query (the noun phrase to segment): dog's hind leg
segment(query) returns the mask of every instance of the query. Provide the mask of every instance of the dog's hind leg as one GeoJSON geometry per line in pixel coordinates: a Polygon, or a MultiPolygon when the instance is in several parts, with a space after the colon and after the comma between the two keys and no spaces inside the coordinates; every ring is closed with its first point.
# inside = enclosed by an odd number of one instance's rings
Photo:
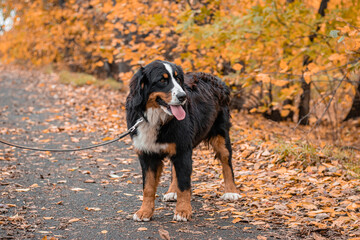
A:
{"type": "Polygon", "coordinates": [[[176,173],[173,163],[172,165],[172,170],[171,177],[172,175],[171,183],[168,190],[164,196],[163,197],[163,201],[167,202],[176,201],[177,199],[178,184],[176,174],[176,173]]]}
{"type": "Polygon", "coordinates": [[[225,193],[221,198],[225,200],[230,200],[235,201],[242,197],[238,192],[239,192],[234,182],[234,177],[232,165],[232,152],[231,148],[230,139],[228,134],[226,131],[225,136],[217,135],[210,138],[209,142],[212,146],[216,154],[216,157],[219,158],[222,165],[222,170],[224,179],[225,187],[225,193]]]}
{"type": "Polygon", "coordinates": [[[133,221],[150,221],[154,211],[155,207],[155,195],[156,191],[160,178],[163,166],[162,158],[154,158],[154,156],[149,156],[139,155],[139,157],[142,169],[143,177],[143,200],[141,208],[133,215],[133,221]]]}

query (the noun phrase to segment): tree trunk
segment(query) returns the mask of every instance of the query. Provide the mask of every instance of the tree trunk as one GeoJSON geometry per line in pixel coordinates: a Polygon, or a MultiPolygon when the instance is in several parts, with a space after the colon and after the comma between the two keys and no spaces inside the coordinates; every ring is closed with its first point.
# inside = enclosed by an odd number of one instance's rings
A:
{"type": "Polygon", "coordinates": [[[58,2],[60,7],[64,7],[65,1],[66,0],[59,0],[58,2]]]}
{"type": "Polygon", "coordinates": [[[353,98],[352,106],[349,112],[344,120],[345,121],[359,117],[360,117],[360,80],[359,80],[355,95],[354,100],[353,98]]]}
{"type": "MultiPolygon", "coordinates": [[[[309,125],[310,101],[311,87],[311,83],[307,84],[303,76],[301,80],[302,84],[303,93],[301,94],[299,106],[299,124],[304,125],[309,125]]],[[[325,15],[325,11],[327,7],[329,0],[322,0],[319,7],[318,14],[320,14],[323,18],[325,15]]],[[[308,55],[304,55],[303,65],[305,69],[312,61],[308,55]]],[[[312,44],[317,35],[316,33],[320,28],[320,26],[317,26],[316,31],[315,33],[310,35],[309,38],[312,44]]]]}
{"type": "MultiPolygon", "coordinates": [[[[268,119],[278,122],[282,121],[286,121],[288,119],[292,120],[294,115],[294,113],[291,109],[288,115],[284,116],[282,116],[280,110],[278,109],[274,109],[272,105],[270,108],[268,112],[263,113],[263,116],[268,119]]],[[[282,106],[289,105],[293,105],[293,100],[287,99],[282,103],[282,106]]],[[[272,86],[270,81],[269,94],[270,102],[272,102],[272,86]]],[[[286,3],[289,4],[293,3],[296,0],[286,0],[286,3]]],[[[289,84],[283,87],[284,88],[289,88],[289,84]]]]}
{"type": "Polygon", "coordinates": [[[310,102],[311,96],[310,98],[311,88],[310,82],[308,85],[304,79],[304,77],[302,77],[301,80],[301,86],[303,90],[303,92],[300,97],[299,110],[299,118],[298,120],[299,124],[304,125],[308,125],[309,123],[310,102]]]}

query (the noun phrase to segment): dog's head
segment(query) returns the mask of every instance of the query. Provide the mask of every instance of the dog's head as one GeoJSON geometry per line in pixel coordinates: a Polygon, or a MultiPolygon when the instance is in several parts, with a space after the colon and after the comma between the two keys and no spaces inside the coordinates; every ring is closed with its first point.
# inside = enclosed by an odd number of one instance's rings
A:
{"type": "Polygon", "coordinates": [[[139,112],[141,116],[150,108],[161,108],[168,116],[174,116],[178,120],[182,120],[185,118],[186,114],[183,107],[186,101],[186,94],[184,90],[184,74],[181,68],[175,64],[164,61],[157,60],[139,69],[137,73],[133,76],[130,82],[130,92],[127,101],[127,107],[139,112]]]}

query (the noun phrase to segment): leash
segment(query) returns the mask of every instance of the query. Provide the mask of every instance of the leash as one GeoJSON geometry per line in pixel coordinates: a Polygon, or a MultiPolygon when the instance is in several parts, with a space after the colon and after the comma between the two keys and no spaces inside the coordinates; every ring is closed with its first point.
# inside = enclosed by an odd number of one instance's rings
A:
{"type": "Polygon", "coordinates": [[[139,124],[144,121],[144,117],[140,117],[134,125],[125,132],[120,135],[116,138],[112,140],[106,141],[102,143],[80,148],[72,149],[55,149],[39,148],[35,148],[27,146],[21,145],[16,144],[8,142],[0,138],[0,143],[10,146],[22,149],[37,151],[41,151],[58,152],[68,152],[85,150],[94,148],[110,144],[115,142],[123,138],[131,133],[135,131],[139,124]]]}

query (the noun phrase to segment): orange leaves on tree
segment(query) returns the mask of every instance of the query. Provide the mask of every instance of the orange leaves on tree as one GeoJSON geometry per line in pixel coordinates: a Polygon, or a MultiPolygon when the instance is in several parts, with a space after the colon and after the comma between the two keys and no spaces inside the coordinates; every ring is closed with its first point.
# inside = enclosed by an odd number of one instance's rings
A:
{"type": "MultiPolygon", "coordinates": [[[[226,81],[230,84],[250,87],[252,91],[261,95],[261,91],[267,91],[272,85],[273,103],[284,99],[293,99],[300,93],[299,88],[301,75],[307,83],[317,84],[317,88],[321,95],[327,92],[342,70],[355,70],[360,67],[356,63],[346,64],[359,58],[360,39],[359,32],[358,6],[353,6],[349,1],[341,2],[341,8],[336,6],[337,2],[330,2],[327,14],[322,18],[318,17],[314,8],[321,1],[298,1],[292,4],[286,4],[282,1],[247,1],[236,2],[228,0],[188,1],[135,1],[119,0],[66,1],[61,8],[56,1],[46,1],[36,0],[31,2],[17,1],[5,1],[10,4],[6,9],[16,9],[19,20],[15,21],[13,29],[0,36],[0,54],[3,61],[27,61],[37,65],[49,63],[61,63],[82,71],[93,72],[119,62],[129,62],[133,70],[156,59],[168,59],[182,66],[185,71],[205,71],[221,76],[226,74],[226,81]],[[303,70],[303,58],[308,55],[313,61],[303,70]],[[321,73],[328,68],[334,68],[339,70],[337,74],[321,73]],[[312,44],[309,38],[319,26],[316,38],[312,44]]],[[[344,83],[341,87],[346,99],[353,96],[348,94],[351,83],[344,83]]],[[[272,104],[266,100],[262,112],[272,104]]],[[[118,79],[124,79],[119,74],[118,79]]],[[[283,114],[289,111],[284,109],[283,114]]]]}
{"type": "Polygon", "coordinates": [[[264,83],[269,83],[271,79],[270,78],[268,74],[265,74],[261,73],[256,76],[257,81],[260,81],[264,83]]]}
{"type": "Polygon", "coordinates": [[[309,72],[305,72],[303,76],[306,83],[309,84],[310,84],[311,80],[311,73],[309,72]]]}

